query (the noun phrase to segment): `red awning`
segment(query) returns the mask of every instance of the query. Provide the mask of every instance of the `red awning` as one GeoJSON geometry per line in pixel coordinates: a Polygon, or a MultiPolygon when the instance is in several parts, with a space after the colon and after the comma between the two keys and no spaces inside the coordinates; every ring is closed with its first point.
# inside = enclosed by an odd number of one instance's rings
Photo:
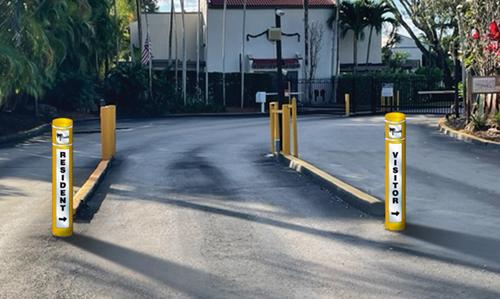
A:
{"type": "MultiPolygon", "coordinates": [[[[247,0],[247,5],[249,8],[256,7],[274,7],[278,6],[283,7],[303,7],[303,0],[247,0]]],[[[332,0],[309,0],[309,6],[313,7],[318,6],[332,6],[335,2],[332,0]]],[[[227,6],[243,6],[243,0],[227,0],[227,6]]],[[[223,6],[225,0],[209,0],[209,4],[213,6],[223,6]]]]}
{"type": "MultiPolygon", "coordinates": [[[[252,68],[255,69],[276,69],[277,67],[277,59],[267,59],[269,58],[255,59],[255,58],[250,60],[252,60],[252,68]]],[[[298,59],[296,58],[284,58],[283,61],[283,66],[281,66],[285,69],[295,69],[300,68],[300,63],[298,59]]]]}

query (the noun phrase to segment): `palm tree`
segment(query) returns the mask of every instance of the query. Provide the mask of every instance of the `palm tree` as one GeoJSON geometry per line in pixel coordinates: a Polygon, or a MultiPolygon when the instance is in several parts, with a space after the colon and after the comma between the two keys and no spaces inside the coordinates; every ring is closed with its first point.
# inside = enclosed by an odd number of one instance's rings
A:
{"type": "Polygon", "coordinates": [[[394,26],[398,24],[395,18],[386,16],[386,14],[394,12],[392,6],[384,0],[375,3],[371,0],[368,0],[367,17],[368,26],[370,27],[370,31],[368,41],[366,64],[368,64],[370,56],[371,45],[373,30],[375,29],[376,34],[380,36],[382,29],[383,25],[386,23],[392,24],[394,26]]]}
{"type": "Polygon", "coordinates": [[[181,7],[182,27],[182,36],[183,40],[182,45],[183,58],[182,67],[182,87],[184,104],[186,105],[187,103],[187,69],[186,44],[186,36],[185,21],[185,17],[184,0],[180,0],[181,7]]]}
{"type": "MultiPolygon", "coordinates": [[[[353,55],[354,71],[356,72],[358,64],[358,41],[364,40],[365,36],[364,30],[368,26],[367,19],[367,0],[358,0],[351,2],[343,1],[340,5],[340,34],[341,38],[345,38],[345,37],[349,31],[353,31],[353,55]]],[[[332,29],[337,16],[335,7],[330,17],[327,21],[328,28],[332,29]]]]}
{"type": "Polygon", "coordinates": [[[173,19],[175,16],[174,0],[171,0],[170,20],[169,37],[169,48],[168,52],[169,62],[170,67],[171,67],[173,63],[172,58],[172,46],[173,28],[173,19]]]}
{"type": "Polygon", "coordinates": [[[222,74],[223,102],[224,107],[226,104],[226,99],[225,70],[225,48],[226,28],[226,16],[227,4],[227,0],[224,0],[223,9],[223,16],[222,27],[223,25],[222,32],[222,60],[222,67],[223,69],[222,74]]]}

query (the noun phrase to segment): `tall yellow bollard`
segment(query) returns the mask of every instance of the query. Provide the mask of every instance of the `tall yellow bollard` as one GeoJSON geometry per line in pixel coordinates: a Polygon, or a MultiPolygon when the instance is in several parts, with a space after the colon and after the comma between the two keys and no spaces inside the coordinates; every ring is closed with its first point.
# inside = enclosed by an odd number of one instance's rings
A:
{"type": "Polygon", "coordinates": [[[293,147],[293,151],[294,157],[297,157],[298,159],[298,140],[297,121],[297,102],[296,98],[293,98],[292,101],[292,123],[293,147]]]}
{"type": "Polygon", "coordinates": [[[386,229],[394,231],[402,230],[405,228],[406,220],[406,171],[405,167],[406,161],[406,116],[401,113],[395,112],[386,114],[385,120],[386,152],[386,193],[385,200],[386,210],[385,225],[386,229]]]}
{"type": "Polygon", "coordinates": [[[52,185],[53,183],[52,192],[53,213],[52,218],[52,235],[59,237],[65,237],[73,235],[73,215],[72,211],[73,203],[73,123],[72,119],[60,118],[52,121],[52,160],[53,172],[52,185]]]}
{"type": "Polygon", "coordinates": [[[270,127],[271,147],[271,153],[273,153],[273,155],[276,151],[275,147],[276,133],[275,127],[276,125],[276,116],[275,112],[277,103],[276,102],[271,102],[269,105],[270,123],[270,127]]]}
{"type": "Polygon", "coordinates": [[[398,89],[397,94],[397,110],[399,113],[400,99],[400,93],[398,89]]]}
{"type": "Polygon", "coordinates": [[[109,135],[110,141],[110,150],[112,157],[116,157],[116,106],[114,105],[110,105],[109,107],[108,105],[109,113],[109,120],[108,118],[110,129],[110,137],[109,135]]]}
{"type": "Polygon", "coordinates": [[[110,122],[111,114],[111,110],[110,106],[101,107],[101,138],[102,156],[102,160],[110,160],[113,155],[112,153],[111,126],[111,120],[110,122]]]}
{"type": "Polygon", "coordinates": [[[291,105],[282,105],[282,115],[283,113],[282,120],[282,131],[283,129],[282,140],[283,147],[282,151],[283,155],[290,155],[290,111],[291,105]]]}
{"type": "Polygon", "coordinates": [[[345,95],[345,113],[346,117],[350,117],[350,96],[347,92],[345,95]]]}

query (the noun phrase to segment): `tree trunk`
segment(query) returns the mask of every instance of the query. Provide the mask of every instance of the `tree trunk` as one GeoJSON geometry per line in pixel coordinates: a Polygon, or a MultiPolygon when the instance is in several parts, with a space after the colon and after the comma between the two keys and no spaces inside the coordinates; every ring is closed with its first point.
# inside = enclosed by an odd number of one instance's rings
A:
{"type": "Polygon", "coordinates": [[[354,73],[357,74],[357,68],[358,64],[357,59],[357,51],[358,53],[357,45],[358,41],[356,37],[354,37],[353,40],[353,57],[354,69],[354,73]]]}
{"type": "Polygon", "coordinates": [[[225,47],[226,27],[226,16],[227,4],[227,0],[224,0],[223,11],[223,22],[222,27],[223,25],[222,32],[222,66],[223,70],[222,74],[222,78],[223,84],[222,82],[223,94],[223,105],[226,106],[226,98],[225,69],[225,47]]]}
{"type": "Polygon", "coordinates": [[[437,57],[435,57],[437,67],[443,70],[443,81],[446,87],[447,88],[451,88],[453,85],[454,80],[453,79],[450,68],[446,62],[446,56],[443,50],[436,47],[433,48],[435,48],[437,53],[437,57]]]}
{"type": "Polygon", "coordinates": [[[183,53],[182,74],[182,87],[184,104],[186,105],[187,103],[187,69],[186,44],[186,40],[185,19],[184,0],[180,0],[181,7],[182,25],[182,35],[183,39],[182,48],[183,53]]]}
{"type": "Polygon", "coordinates": [[[368,41],[367,56],[366,61],[366,65],[370,64],[369,63],[370,52],[371,48],[372,36],[373,30],[373,26],[371,26],[370,29],[369,37],[368,41]]]}
{"type": "Polygon", "coordinates": [[[175,17],[174,0],[171,0],[170,20],[169,39],[169,48],[168,53],[169,65],[171,68],[173,64],[172,57],[172,46],[173,28],[173,18],[175,17]]]}
{"type": "MultiPolygon", "coordinates": [[[[143,47],[142,49],[143,41],[142,29],[141,10],[141,0],[136,0],[136,11],[138,26],[139,45],[140,53],[142,53],[143,47]]],[[[133,57],[135,57],[135,53],[133,53],[133,57]]],[[[139,63],[141,58],[139,56],[139,63]]]]}
{"type": "Polygon", "coordinates": [[[308,0],[304,0],[304,41],[305,45],[304,66],[304,78],[306,79],[308,78],[309,64],[309,32],[308,13],[309,5],[308,0]]]}
{"type": "Polygon", "coordinates": [[[197,21],[196,39],[197,37],[196,45],[196,56],[197,54],[196,63],[196,97],[198,100],[199,96],[199,89],[200,91],[199,84],[200,64],[200,27],[201,23],[200,18],[201,14],[200,13],[200,0],[198,0],[197,21]]]}

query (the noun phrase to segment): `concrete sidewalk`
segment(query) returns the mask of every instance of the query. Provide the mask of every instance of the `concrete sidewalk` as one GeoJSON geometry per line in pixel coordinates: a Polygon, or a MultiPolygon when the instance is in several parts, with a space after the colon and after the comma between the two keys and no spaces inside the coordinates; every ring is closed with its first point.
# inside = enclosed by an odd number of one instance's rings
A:
{"type": "MultiPolygon", "coordinates": [[[[459,141],[439,132],[437,128],[438,116],[407,116],[407,178],[406,182],[407,214],[408,227],[430,226],[443,232],[443,236],[450,236],[445,232],[460,232],[462,241],[483,243],[476,255],[488,255],[495,256],[500,247],[500,240],[498,230],[500,226],[500,191],[498,187],[498,179],[500,175],[500,154],[497,150],[459,141]]],[[[326,116],[313,118],[299,118],[299,150],[300,158],[341,180],[381,200],[385,199],[385,157],[384,116],[378,116],[347,118],[335,118],[326,116]]],[[[432,236],[431,232],[425,233],[418,233],[418,238],[441,245],[452,247],[450,242],[432,236]]],[[[475,250],[462,244],[458,247],[466,251],[475,250]]]]}

